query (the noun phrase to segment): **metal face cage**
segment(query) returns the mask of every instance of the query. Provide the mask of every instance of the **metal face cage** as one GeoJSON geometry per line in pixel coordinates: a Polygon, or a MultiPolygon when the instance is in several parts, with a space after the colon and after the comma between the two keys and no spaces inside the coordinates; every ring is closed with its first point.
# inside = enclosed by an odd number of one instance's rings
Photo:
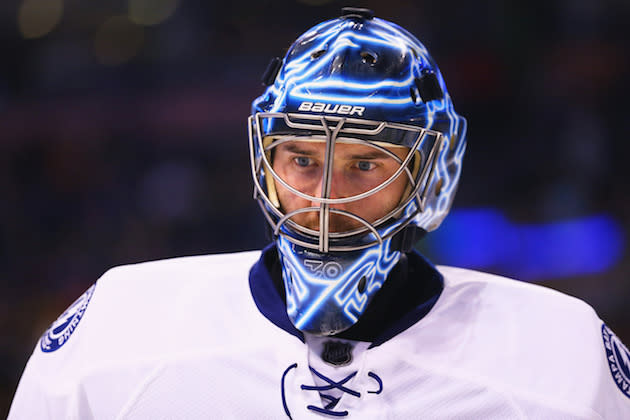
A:
{"type": "Polygon", "coordinates": [[[275,236],[281,235],[293,243],[318,252],[354,251],[370,247],[393,236],[414,220],[415,216],[424,210],[428,191],[440,151],[448,142],[442,133],[417,126],[336,116],[289,113],[264,112],[249,116],[248,123],[250,161],[254,184],[254,195],[275,236]],[[375,187],[352,196],[337,198],[330,198],[334,151],[337,143],[365,145],[378,150],[397,162],[398,168],[391,176],[375,187]],[[313,196],[295,188],[274,171],[272,157],[274,148],[286,142],[304,140],[325,142],[325,149],[320,196],[313,196]],[[369,221],[351,212],[330,206],[358,201],[381,191],[403,175],[407,180],[407,189],[398,205],[392,210],[375,221],[369,221]],[[275,188],[276,183],[297,196],[317,204],[288,212],[283,210],[277,198],[275,188]],[[330,231],[330,214],[336,214],[357,221],[360,226],[344,232],[330,231]],[[319,230],[311,229],[292,220],[294,216],[308,212],[319,212],[319,230]],[[402,146],[409,148],[403,160],[385,146],[402,146]]]}

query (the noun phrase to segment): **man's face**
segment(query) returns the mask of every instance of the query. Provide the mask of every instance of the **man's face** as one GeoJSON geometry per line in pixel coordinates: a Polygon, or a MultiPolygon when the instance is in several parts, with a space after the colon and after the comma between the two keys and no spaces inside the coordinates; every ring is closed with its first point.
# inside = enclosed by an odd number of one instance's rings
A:
{"type": "MultiPolygon", "coordinates": [[[[381,150],[362,144],[336,143],[334,151],[334,162],[331,174],[332,179],[329,199],[350,197],[371,190],[384,182],[398,170],[400,163],[381,150]]],[[[310,196],[322,197],[322,183],[325,161],[325,143],[314,141],[290,141],[278,145],[275,149],[273,160],[273,170],[290,186],[310,196]]],[[[353,213],[369,222],[373,222],[386,215],[399,204],[408,182],[408,178],[404,171],[393,182],[383,189],[362,199],[341,204],[334,204],[330,207],[353,213]]],[[[276,181],[277,194],[282,210],[286,213],[307,207],[320,207],[320,202],[299,197],[276,181]]],[[[362,226],[360,222],[343,215],[331,213],[329,232],[340,232],[352,230],[362,226]]],[[[294,215],[291,220],[313,230],[319,230],[319,211],[311,211],[294,215]]],[[[403,147],[392,146],[386,147],[403,161],[409,149],[403,147]]]]}

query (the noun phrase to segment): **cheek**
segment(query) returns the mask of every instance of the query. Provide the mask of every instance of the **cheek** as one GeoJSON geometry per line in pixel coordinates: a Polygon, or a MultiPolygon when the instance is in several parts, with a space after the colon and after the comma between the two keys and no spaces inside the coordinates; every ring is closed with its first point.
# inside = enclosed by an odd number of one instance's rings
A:
{"type": "Polygon", "coordinates": [[[380,218],[398,206],[401,201],[402,196],[408,182],[404,179],[399,178],[383,190],[357,203],[359,208],[365,207],[365,211],[371,214],[373,219],[380,218]]]}
{"type": "Polygon", "coordinates": [[[390,199],[393,204],[392,208],[398,205],[402,201],[404,193],[408,184],[408,180],[401,175],[390,187],[385,189],[385,192],[389,195],[390,199]]]}
{"type": "Polygon", "coordinates": [[[308,201],[296,195],[288,190],[280,184],[276,182],[276,188],[282,211],[289,212],[300,208],[307,207],[309,203],[308,201]]]}
{"type": "MultiPolygon", "coordinates": [[[[293,194],[282,185],[278,180],[274,178],[273,182],[274,182],[277,195],[282,209],[286,210],[291,208],[291,203],[296,196],[293,194]]],[[[285,166],[276,162],[274,162],[273,168],[276,173],[282,180],[290,185],[294,186],[290,179],[288,179],[285,166]]]]}
{"type": "MultiPolygon", "coordinates": [[[[321,178],[321,176],[317,170],[310,170],[312,171],[298,169],[294,168],[290,162],[284,162],[280,164],[274,165],[274,170],[276,173],[282,180],[293,188],[307,194],[312,194],[315,190],[321,178]]],[[[276,179],[277,190],[284,188],[276,179]]],[[[287,194],[291,195],[293,193],[285,189],[287,194]]]]}

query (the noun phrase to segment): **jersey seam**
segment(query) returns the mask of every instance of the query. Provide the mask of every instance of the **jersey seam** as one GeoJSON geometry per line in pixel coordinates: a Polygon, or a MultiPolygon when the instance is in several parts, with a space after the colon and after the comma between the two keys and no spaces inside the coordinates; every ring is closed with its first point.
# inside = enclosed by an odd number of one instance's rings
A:
{"type": "Polygon", "coordinates": [[[160,373],[165,369],[166,364],[162,361],[150,372],[149,372],[144,380],[137,387],[135,391],[131,393],[131,395],[127,401],[120,410],[118,415],[116,416],[116,420],[124,420],[133,409],[137,403],[139,399],[146,391],[154,381],[158,378],[160,373]]]}

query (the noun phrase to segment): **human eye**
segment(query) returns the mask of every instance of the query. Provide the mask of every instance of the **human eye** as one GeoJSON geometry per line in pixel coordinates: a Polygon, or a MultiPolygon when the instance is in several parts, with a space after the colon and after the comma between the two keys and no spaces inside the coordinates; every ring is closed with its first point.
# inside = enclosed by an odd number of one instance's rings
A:
{"type": "Polygon", "coordinates": [[[300,167],[305,167],[303,168],[310,166],[312,163],[312,159],[306,156],[297,156],[293,158],[293,160],[296,165],[300,167]]]}
{"type": "Polygon", "coordinates": [[[373,170],[376,166],[377,165],[373,162],[369,161],[358,161],[356,164],[356,168],[360,170],[361,171],[369,171],[373,170]]]}

